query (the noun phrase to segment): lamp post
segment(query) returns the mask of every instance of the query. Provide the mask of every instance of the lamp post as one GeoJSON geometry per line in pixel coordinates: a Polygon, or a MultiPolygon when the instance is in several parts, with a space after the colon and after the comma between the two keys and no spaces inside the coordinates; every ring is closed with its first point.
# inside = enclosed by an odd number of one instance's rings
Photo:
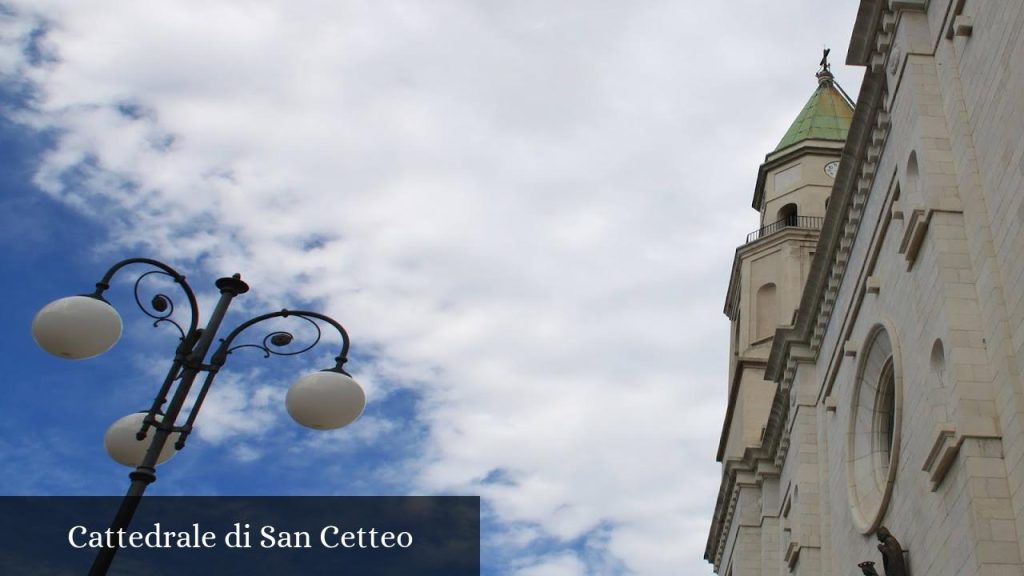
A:
{"type": "MultiPolygon", "coordinates": [[[[110,527],[113,532],[127,528],[148,485],[156,480],[156,466],[183,448],[216,375],[234,350],[249,347],[259,349],[268,357],[275,355],[289,356],[304,353],[318,344],[322,336],[320,322],[331,326],[341,335],[341,348],[333,367],[300,378],[289,390],[286,397],[287,412],[300,424],[317,429],[336,429],[351,423],[360,416],[365,405],[365,393],[343,368],[347,360],[349,338],[343,326],[333,319],[320,313],[300,310],[283,310],[254,317],[242,323],[221,340],[213,352],[209,353],[231,301],[250,289],[238,274],[216,280],[220,297],[205,327],[199,328],[199,311],[195,294],[183,276],[166,264],[149,258],[130,258],[114,264],[96,285],[96,290],[90,294],[59,299],[44,307],[35,317],[32,328],[34,339],[47,352],[69,359],[85,359],[101,354],[111,348],[120,338],[122,326],[119,314],[103,297],[115,274],[129,265],[141,264],[152,268],[135,279],[135,301],[144,313],[154,319],[154,326],[168,323],[179,329],[180,339],[171,366],[151,406],[146,412],[127,416],[117,421],[107,432],[105,442],[108,451],[116,461],[135,468],[130,474],[131,484],[110,527]],[[295,339],[290,332],[276,331],[267,334],[259,344],[235,344],[236,337],[251,327],[271,318],[299,317],[315,327],[316,337],[312,343],[298,350],[285,349],[295,339]],[[188,327],[183,327],[172,318],[174,303],[166,294],[158,293],[146,305],[140,294],[140,282],[154,274],[168,277],[179,286],[187,298],[191,316],[188,327]],[[205,376],[194,403],[182,425],[176,423],[195,380],[202,372],[205,376]],[[167,443],[176,434],[173,446],[167,443]]],[[[100,548],[89,574],[95,576],[106,574],[116,552],[116,547],[100,548]]]]}

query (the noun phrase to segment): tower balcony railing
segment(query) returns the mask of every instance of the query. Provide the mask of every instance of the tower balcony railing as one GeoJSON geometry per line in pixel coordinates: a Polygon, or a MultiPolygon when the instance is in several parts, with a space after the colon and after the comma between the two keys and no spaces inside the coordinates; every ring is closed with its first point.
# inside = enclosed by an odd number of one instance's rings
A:
{"type": "Polygon", "coordinates": [[[793,215],[764,226],[746,236],[746,243],[750,243],[767,237],[788,228],[795,228],[813,230],[821,230],[824,217],[819,217],[799,216],[793,215]]]}

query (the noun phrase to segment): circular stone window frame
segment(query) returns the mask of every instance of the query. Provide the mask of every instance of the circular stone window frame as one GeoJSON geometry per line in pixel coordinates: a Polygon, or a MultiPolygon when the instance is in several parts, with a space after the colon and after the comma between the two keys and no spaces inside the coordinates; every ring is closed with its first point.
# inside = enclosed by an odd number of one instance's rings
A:
{"type": "Polygon", "coordinates": [[[847,440],[847,475],[849,500],[853,523],[862,534],[872,534],[881,523],[890,501],[897,472],[900,452],[903,397],[901,354],[897,336],[889,321],[883,321],[871,327],[860,349],[853,392],[847,440]],[[884,395],[879,392],[888,385],[892,385],[892,427],[888,441],[883,436],[884,417],[881,410],[884,395]],[[885,344],[878,338],[883,336],[888,345],[888,351],[884,350],[885,344]]]}

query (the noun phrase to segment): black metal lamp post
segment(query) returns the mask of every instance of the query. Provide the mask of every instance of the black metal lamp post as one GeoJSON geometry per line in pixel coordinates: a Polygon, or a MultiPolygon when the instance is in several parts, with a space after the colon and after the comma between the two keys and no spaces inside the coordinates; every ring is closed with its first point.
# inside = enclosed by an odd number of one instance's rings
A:
{"type": "MultiPolygon", "coordinates": [[[[122,418],[106,433],[106,446],[114,460],[136,468],[130,475],[131,484],[111,526],[112,531],[127,529],[147,486],[156,480],[156,467],[184,446],[207,394],[218,372],[232,352],[240,348],[251,347],[261,350],[265,356],[301,354],[313,348],[321,339],[320,321],[334,327],[340,333],[342,344],[334,367],[300,378],[287,393],[286,402],[288,412],[299,424],[316,429],[333,429],[348,425],[360,416],[365,405],[365,393],[343,368],[349,347],[349,337],[340,323],[317,312],[284,310],[257,316],[241,324],[222,339],[212,354],[208,354],[232,299],[250,290],[238,274],[217,280],[220,298],[205,328],[198,328],[199,312],[195,294],[182,275],[164,263],[146,258],[130,258],[117,263],[109,269],[91,294],[59,299],[42,308],[33,321],[33,335],[38,344],[48,352],[68,359],[83,359],[101,354],[113,346],[120,337],[122,324],[118,312],[102,297],[114,275],[127,265],[142,264],[153,267],[135,281],[135,299],[140,309],[154,320],[154,326],[167,322],[177,328],[181,337],[170,369],[148,412],[122,418]],[[237,337],[247,329],[266,320],[284,317],[300,317],[316,329],[316,338],[312,343],[298,350],[285,349],[294,339],[290,332],[276,331],[266,335],[260,344],[234,344],[237,337]],[[140,295],[140,281],[153,274],[170,277],[186,295],[191,313],[190,325],[185,329],[171,318],[174,302],[165,294],[157,294],[145,305],[140,295]],[[176,423],[194,382],[200,373],[206,374],[186,421],[181,426],[176,423]],[[176,434],[172,450],[167,441],[176,434]],[[148,444],[144,441],[152,429],[153,434],[148,444]]],[[[106,574],[118,548],[108,547],[100,550],[89,574],[95,576],[106,574]]]]}

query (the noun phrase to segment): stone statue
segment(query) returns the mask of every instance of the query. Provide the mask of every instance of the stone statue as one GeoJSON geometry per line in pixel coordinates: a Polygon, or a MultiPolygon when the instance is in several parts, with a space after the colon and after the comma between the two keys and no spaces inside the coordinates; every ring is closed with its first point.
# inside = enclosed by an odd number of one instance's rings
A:
{"type": "Polygon", "coordinates": [[[882,526],[877,529],[876,535],[880,543],[878,546],[883,558],[883,565],[885,576],[908,576],[902,547],[899,543],[886,527],[882,526]]]}

